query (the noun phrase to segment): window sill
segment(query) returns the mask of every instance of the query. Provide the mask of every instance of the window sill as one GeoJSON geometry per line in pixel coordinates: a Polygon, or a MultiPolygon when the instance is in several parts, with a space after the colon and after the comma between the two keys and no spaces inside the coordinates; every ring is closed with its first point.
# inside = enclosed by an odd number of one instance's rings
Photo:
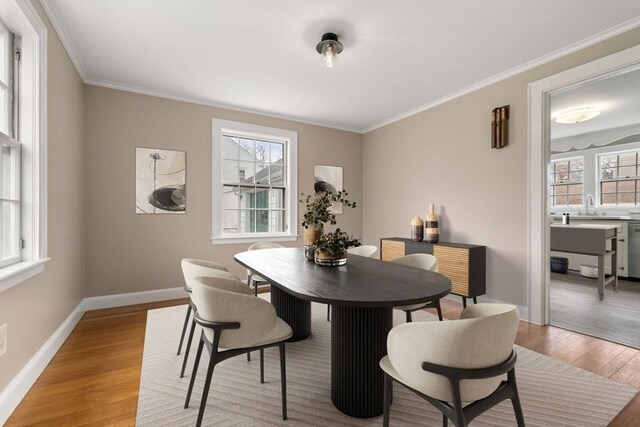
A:
{"type": "Polygon", "coordinates": [[[268,242],[278,242],[295,241],[298,239],[299,235],[285,235],[280,234],[276,235],[251,235],[223,237],[212,237],[211,240],[213,245],[238,244],[245,243],[268,242]]]}
{"type": "Polygon", "coordinates": [[[46,257],[45,259],[33,261],[25,261],[5,267],[0,269],[0,292],[7,290],[44,271],[44,264],[51,259],[46,257]]]}

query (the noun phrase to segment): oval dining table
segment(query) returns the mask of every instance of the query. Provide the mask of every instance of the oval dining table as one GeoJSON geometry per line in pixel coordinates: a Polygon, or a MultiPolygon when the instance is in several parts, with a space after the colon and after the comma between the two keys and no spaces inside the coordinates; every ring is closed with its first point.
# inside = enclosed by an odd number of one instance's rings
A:
{"type": "Polygon", "coordinates": [[[311,333],[311,302],[330,304],[332,308],[331,331],[331,399],[336,408],[345,414],[360,418],[375,417],[383,413],[383,393],[384,375],[378,364],[380,359],[387,354],[386,339],[392,325],[392,307],[432,301],[446,296],[451,290],[451,281],[442,274],[367,257],[349,255],[347,264],[339,267],[320,266],[305,259],[301,248],[277,248],[243,252],[235,255],[235,261],[271,283],[271,301],[278,315],[292,327],[294,334],[289,341],[297,341],[307,338],[311,333]]]}

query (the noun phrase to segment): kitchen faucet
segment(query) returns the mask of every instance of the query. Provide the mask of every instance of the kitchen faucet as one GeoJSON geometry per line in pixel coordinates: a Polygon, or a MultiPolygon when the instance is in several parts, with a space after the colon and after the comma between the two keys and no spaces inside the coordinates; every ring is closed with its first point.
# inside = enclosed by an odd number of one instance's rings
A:
{"type": "MultiPolygon", "coordinates": [[[[587,194],[585,198],[585,202],[586,214],[587,216],[590,215],[589,210],[589,206],[594,206],[594,200],[592,195],[591,194],[587,194]]],[[[595,215],[596,213],[594,210],[593,214],[595,215]]]]}

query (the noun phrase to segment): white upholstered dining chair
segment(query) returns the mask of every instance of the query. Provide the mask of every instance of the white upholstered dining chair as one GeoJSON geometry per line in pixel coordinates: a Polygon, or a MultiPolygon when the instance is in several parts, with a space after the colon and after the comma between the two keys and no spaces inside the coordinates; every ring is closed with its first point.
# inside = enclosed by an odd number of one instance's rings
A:
{"type": "Polygon", "coordinates": [[[457,427],[465,426],[477,416],[506,399],[512,400],[518,426],[523,427],[524,421],[515,379],[516,354],[513,348],[518,325],[519,314],[516,307],[508,304],[476,304],[463,310],[459,320],[440,322],[421,322],[400,324],[390,331],[387,340],[388,355],[379,362],[385,374],[385,384],[383,425],[388,426],[393,381],[398,382],[428,401],[443,413],[443,425],[446,427],[450,418],[457,427]],[[462,402],[472,402],[464,407],[462,402]],[[507,372],[507,380],[502,379],[507,372]]]}
{"type": "Polygon", "coordinates": [[[219,276],[217,277],[196,277],[192,287],[192,297],[196,310],[194,316],[197,323],[203,327],[198,347],[184,408],[188,408],[203,348],[207,347],[210,357],[196,425],[201,426],[214,369],[217,364],[225,360],[250,351],[260,350],[260,382],[264,384],[264,348],[278,346],[280,357],[282,403],[282,419],[287,420],[285,349],[285,341],[292,336],[293,332],[290,326],[276,315],[275,309],[269,302],[252,296],[250,291],[241,280],[219,276]]]}
{"type": "MultiPolygon", "coordinates": [[[[434,255],[420,253],[416,254],[412,254],[400,257],[391,261],[399,264],[431,271],[438,272],[438,266],[437,259],[434,255]]],[[[404,311],[406,314],[406,322],[412,322],[412,312],[426,308],[436,308],[440,322],[443,319],[441,307],[439,299],[429,302],[404,306],[394,307],[396,309],[404,311]]]]}
{"type": "MultiPolygon", "coordinates": [[[[226,277],[235,278],[237,277],[228,272],[227,268],[221,264],[211,261],[192,259],[182,259],[181,266],[185,282],[184,288],[189,294],[190,299],[185,318],[181,335],[177,355],[180,355],[181,350],[187,328],[192,311],[194,311],[194,306],[191,298],[192,286],[196,277],[203,276],[210,276],[220,274],[226,277]]],[[[194,319],[191,319],[191,326],[184,355],[180,375],[181,379],[184,375],[196,324],[194,319]]]]}
{"type": "MultiPolygon", "coordinates": [[[[254,287],[254,295],[257,296],[258,291],[258,287],[270,283],[260,276],[256,275],[252,271],[247,269],[247,284],[250,288],[254,287]]],[[[259,242],[249,245],[248,251],[268,249],[277,248],[281,248],[285,247],[277,243],[269,242],[259,242]]]]}

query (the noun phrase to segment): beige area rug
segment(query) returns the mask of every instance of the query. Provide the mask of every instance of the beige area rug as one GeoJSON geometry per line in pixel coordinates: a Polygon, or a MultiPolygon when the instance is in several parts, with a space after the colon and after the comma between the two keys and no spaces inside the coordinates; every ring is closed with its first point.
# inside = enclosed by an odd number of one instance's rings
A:
{"type": "MultiPolygon", "coordinates": [[[[258,353],[248,362],[243,355],[230,359],[217,366],[214,373],[203,424],[211,426],[381,426],[383,418],[355,419],[340,413],[333,405],[330,398],[330,324],[326,319],[326,305],[312,304],[312,336],[300,342],[287,344],[287,373],[288,421],[281,420],[280,377],[277,348],[265,350],[265,384],[260,384],[258,353]]],[[[518,358],[516,372],[526,426],[558,426],[569,427],[606,426],[639,390],[621,384],[517,346],[518,358]]],[[[186,305],[148,311],[137,418],[137,426],[195,426],[209,356],[204,352],[189,409],[182,409],[190,377],[178,378],[183,356],[175,356],[186,309],[186,305]]],[[[441,414],[426,402],[397,384],[391,412],[391,426],[442,426],[441,414]]],[[[515,419],[510,402],[506,401],[472,421],[472,426],[513,426],[515,419]]],[[[413,321],[433,321],[438,318],[425,312],[416,312],[413,321]]],[[[394,325],[404,322],[404,313],[394,311],[394,325]]],[[[195,339],[187,369],[190,374],[196,347],[195,339]]],[[[199,337],[198,329],[194,337],[199,337]]]]}

